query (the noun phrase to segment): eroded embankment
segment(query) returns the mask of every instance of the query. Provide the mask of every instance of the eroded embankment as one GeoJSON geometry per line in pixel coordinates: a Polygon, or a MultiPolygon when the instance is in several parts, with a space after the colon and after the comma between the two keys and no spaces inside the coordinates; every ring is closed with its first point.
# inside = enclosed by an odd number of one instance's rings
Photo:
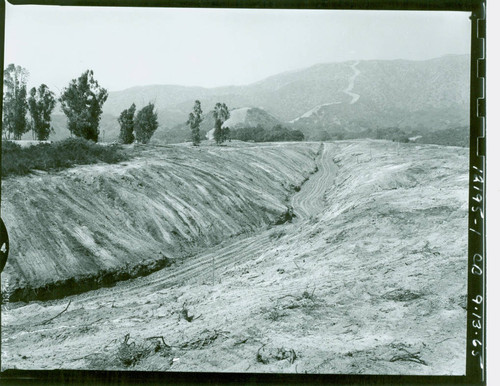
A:
{"type": "Polygon", "coordinates": [[[57,298],[103,286],[112,285],[116,281],[144,275],[164,267],[203,248],[217,244],[223,240],[273,223],[286,212],[289,194],[314,171],[319,144],[272,145],[255,147],[236,144],[226,148],[173,146],[145,150],[133,161],[116,165],[100,165],[80,167],[57,173],[9,179],[3,182],[2,214],[12,240],[9,260],[2,277],[2,292],[9,296],[10,301],[57,298]]]}
{"type": "Polygon", "coordinates": [[[465,371],[467,255],[467,213],[468,149],[362,140],[327,143],[317,160],[318,170],[289,201],[299,215],[290,223],[223,240],[220,244],[203,250],[183,262],[144,277],[118,283],[114,286],[48,302],[5,304],[2,310],[2,369],[66,369],[201,372],[300,373],[450,375],[463,375],[465,371]]]}

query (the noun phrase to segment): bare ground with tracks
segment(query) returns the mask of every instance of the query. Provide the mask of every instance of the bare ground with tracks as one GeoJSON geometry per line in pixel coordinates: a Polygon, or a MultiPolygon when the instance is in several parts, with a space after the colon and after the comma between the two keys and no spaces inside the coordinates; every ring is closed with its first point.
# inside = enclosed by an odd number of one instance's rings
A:
{"type": "Polygon", "coordinates": [[[223,240],[219,245],[208,247],[148,276],[118,283],[113,287],[100,289],[54,301],[7,304],[2,312],[2,368],[41,369],[126,369],[133,370],[401,374],[463,374],[465,370],[467,215],[467,150],[453,147],[406,145],[380,141],[341,141],[324,144],[316,160],[317,170],[290,200],[297,216],[289,223],[263,228],[223,240]]]}

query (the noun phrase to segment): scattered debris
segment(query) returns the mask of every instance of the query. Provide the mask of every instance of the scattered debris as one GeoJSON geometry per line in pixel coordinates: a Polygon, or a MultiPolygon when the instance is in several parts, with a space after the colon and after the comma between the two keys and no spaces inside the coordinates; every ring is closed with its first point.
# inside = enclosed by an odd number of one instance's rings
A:
{"type": "Polygon", "coordinates": [[[294,217],[296,217],[296,216],[292,207],[288,207],[286,211],[281,215],[278,218],[275,222],[275,225],[281,225],[288,222],[291,222],[294,217]]]}
{"type": "Polygon", "coordinates": [[[159,339],[160,339],[164,346],[168,348],[172,347],[167,344],[166,343],[163,336],[153,336],[151,337],[146,338],[146,340],[159,339]]]}
{"type": "Polygon", "coordinates": [[[298,269],[304,269],[304,268],[299,266],[295,260],[294,263],[298,269]]]}
{"type": "Polygon", "coordinates": [[[64,313],[69,307],[71,303],[71,300],[70,300],[65,308],[65,309],[55,316],[43,322],[42,321],[42,325],[44,325],[48,323],[64,313]]]}
{"type": "Polygon", "coordinates": [[[265,348],[265,344],[258,349],[256,357],[256,361],[264,364],[268,364],[272,361],[288,360],[292,365],[297,358],[297,356],[294,350],[283,347],[277,348],[265,348]]]}
{"type": "Polygon", "coordinates": [[[139,345],[134,342],[129,343],[130,334],[126,334],[118,349],[117,355],[118,359],[123,365],[127,367],[134,366],[144,358],[148,356],[151,352],[151,348],[144,345],[139,345]]]}
{"type": "MultiPolygon", "coordinates": [[[[164,357],[171,356],[172,354],[172,347],[166,343],[163,336],[154,336],[146,338],[146,340],[155,340],[153,343],[152,349],[154,353],[160,353],[160,355],[164,357]]],[[[172,365],[172,359],[171,361],[170,365],[171,363],[172,365]]]]}
{"type": "Polygon", "coordinates": [[[200,349],[209,345],[213,343],[217,339],[218,339],[221,334],[227,337],[228,331],[216,330],[211,331],[209,330],[205,330],[201,333],[205,335],[201,337],[201,338],[186,342],[178,346],[179,348],[184,349],[200,349]]]}
{"type": "Polygon", "coordinates": [[[276,321],[281,318],[288,315],[282,308],[277,305],[276,306],[269,310],[270,309],[265,309],[264,312],[266,312],[266,318],[272,321],[276,321]]]}
{"type": "Polygon", "coordinates": [[[412,352],[411,352],[405,347],[409,347],[408,346],[402,343],[397,343],[399,344],[391,344],[391,347],[398,349],[400,352],[396,355],[395,355],[389,360],[390,362],[401,361],[409,361],[418,363],[427,366],[427,362],[422,359],[421,360],[421,356],[420,351],[412,352]]]}
{"type": "Polygon", "coordinates": [[[238,345],[243,344],[247,342],[249,338],[247,338],[249,337],[245,338],[241,340],[234,343],[234,345],[238,345]]]}
{"type": "Polygon", "coordinates": [[[390,291],[381,296],[383,297],[382,298],[395,301],[409,301],[417,299],[423,296],[423,294],[402,289],[396,289],[391,291],[390,291]]]}
{"type": "Polygon", "coordinates": [[[311,293],[306,290],[304,291],[299,299],[306,299],[313,300],[314,302],[315,296],[314,298],[314,293],[316,288],[314,288],[311,293]]]}
{"type": "Polygon", "coordinates": [[[278,239],[284,236],[285,236],[286,233],[284,229],[277,229],[270,233],[269,238],[272,239],[278,239]]]}
{"type": "Polygon", "coordinates": [[[401,361],[410,361],[418,363],[426,366],[428,365],[425,361],[420,358],[420,354],[418,353],[405,353],[407,354],[393,356],[390,360],[390,362],[401,361]]]}
{"type": "Polygon", "coordinates": [[[201,317],[201,315],[200,315],[195,318],[194,315],[189,315],[189,313],[184,303],[181,311],[181,315],[186,321],[191,322],[201,317]]]}

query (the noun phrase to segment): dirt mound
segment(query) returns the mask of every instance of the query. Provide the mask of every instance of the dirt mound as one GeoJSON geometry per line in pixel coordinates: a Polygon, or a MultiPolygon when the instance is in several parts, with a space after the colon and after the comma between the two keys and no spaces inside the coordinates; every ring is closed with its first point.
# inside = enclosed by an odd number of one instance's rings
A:
{"type": "Polygon", "coordinates": [[[2,278],[3,292],[7,293],[11,301],[54,298],[112,284],[116,281],[147,274],[193,254],[200,249],[217,244],[223,240],[271,224],[288,212],[287,201],[292,185],[300,185],[314,169],[316,153],[319,144],[298,144],[287,147],[279,146],[262,146],[258,148],[237,144],[231,147],[209,147],[193,148],[186,146],[155,147],[144,151],[133,161],[116,165],[102,165],[79,167],[58,173],[8,179],[2,183],[2,215],[8,227],[12,242],[9,260],[2,278]]]}

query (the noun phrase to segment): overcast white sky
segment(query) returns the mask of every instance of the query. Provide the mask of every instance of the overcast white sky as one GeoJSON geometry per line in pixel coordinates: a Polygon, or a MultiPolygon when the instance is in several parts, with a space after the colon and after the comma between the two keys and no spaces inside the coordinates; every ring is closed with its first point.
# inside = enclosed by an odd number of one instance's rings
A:
{"type": "Polygon", "coordinates": [[[102,86],[114,91],[138,85],[161,84],[197,85],[206,87],[248,84],[284,71],[299,69],[319,63],[363,59],[427,59],[449,54],[470,53],[470,27],[468,13],[442,12],[258,10],[76,7],[36,6],[13,6],[6,2],[5,49],[4,64],[15,63],[29,69],[31,86],[45,83],[54,90],[61,89],[88,68],[93,69],[96,77],[102,86]]]}

